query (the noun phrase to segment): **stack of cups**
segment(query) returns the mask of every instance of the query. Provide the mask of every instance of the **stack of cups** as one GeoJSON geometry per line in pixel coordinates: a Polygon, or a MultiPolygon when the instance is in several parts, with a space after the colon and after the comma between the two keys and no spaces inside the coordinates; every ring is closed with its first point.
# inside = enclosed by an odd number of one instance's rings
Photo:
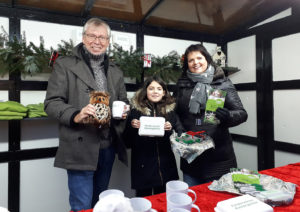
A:
{"type": "Polygon", "coordinates": [[[93,210],[93,212],[157,212],[157,210],[153,209],[152,208],[152,203],[148,200],[144,198],[137,197],[129,199],[130,198],[125,197],[124,193],[120,190],[114,189],[109,189],[100,193],[99,198],[99,200],[96,204],[93,210]]]}
{"type": "Polygon", "coordinates": [[[106,190],[100,193],[99,198],[100,199],[105,197],[109,195],[116,195],[122,197],[124,197],[124,193],[120,190],[116,189],[109,189],[107,190],[106,190]]]}
{"type": "Polygon", "coordinates": [[[140,197],[133,197],[135,198],[131,198],[130,201],[132,207],[134,212],[157,212],[157,210],[153,209],[152,208],[152,203],[148,200],[144,198],[140,197]]]}
{"type": "Polygon", "coordinates": [[[123,192],[121,190],[113,189],[109,189],[100,193],[99,197],[99,201],[96,204],[93,209],[93,212],[103,212],[120,211],[122,208],[122,211],[127,212],[131,212],[133,211],[128,198],[125,197],[123,192]]]}
{"type": "Polygon", "coordinates": [[[188,188],[188,184],[182,181],[176,180],[172,181],[170,181],[166,184],[166,188],[167,208],[167,212],[184,212],[191,211],[192,208],[194,208],[199,212],[200,212],[200,210],[198,206],[193,203],[195,202],[197,197],[195,192],[192,190],[188,188]],[[193,200],[188,194],[188,193],[192,193],[194,197],[193,200]]]}

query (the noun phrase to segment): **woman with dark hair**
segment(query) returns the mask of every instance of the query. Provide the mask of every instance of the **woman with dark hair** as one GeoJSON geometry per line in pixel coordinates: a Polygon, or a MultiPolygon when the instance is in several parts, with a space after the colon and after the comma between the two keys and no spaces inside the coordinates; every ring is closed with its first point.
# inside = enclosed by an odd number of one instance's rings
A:
{"type": "Polygon", "coordinates": [[[189,46],[186,50],[184,55],[183,72],[182,76],[177,83],[177,90],[174,95],[176,98],[176,110],[183,127],[187,131],[193,131],[195,132],[204,130],[214,141],[216,147],[205,151],[192,162],[188,163],[185,159],[181,158],[181,162],[180,167],[183,172],[183,180],[191,186],[209,182],[217,179],[230,171],[230,168],[237,167],[237,164],[232,142],[231,136],[229,132],[229,127],[234,127],[246,121],[248,116],[243,106],[236,90],[233,84],[225,75],[222,69],[213,64],[212,58],[204,46],[199,44],[189,46]],[[211,89],[225,90],[226,94],[224,108],[218,108],[216,111],[216,117],[221,122],[218,124],[213,124],[205,123],[204,118],[206,104],[208,97],[208,91],[211,89]]]}
{"type": "Polygon", "coordinates": [[[136,190],[136,195],[141,197],[159,193],[165,192],[165,185],[167,181],[178,179],[177,167],[175,157],[171,149],[170,140],[169,138],[172,132],[172,129],[179,128],[180,124],[177,123],[177,117],[175,111],[175,99],[170,94],[165,83],[158,77],[154,76],[147,79],[144,83],[143,87],[137,91],[131,101],[132,108],[127,120],[127,124],[124,135],[127,146],[131,147],[131,180],[132,188],[136,190]],[[140,136],[138,133],[140,126],[140,116],[159,117],[163,117],[166,119],[164,126],[165,133],[163,137],[140,136]]]}

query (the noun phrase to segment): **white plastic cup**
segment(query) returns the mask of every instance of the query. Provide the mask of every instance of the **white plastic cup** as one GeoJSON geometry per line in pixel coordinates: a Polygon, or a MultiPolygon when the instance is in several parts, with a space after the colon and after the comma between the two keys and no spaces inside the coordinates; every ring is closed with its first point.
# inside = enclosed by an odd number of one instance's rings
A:
{"type": "Polygon", "coordinates": [[[0,212],[9,212],[8,209],[4,208],[5,207],[0,207],[0,212]]]}
{"type": "Polygon", "coordinates": [[[123,114],[126,110],[126,103],[122,101],[114,101],[112,107],[112,115],[114,119],[122,119],[122,116],[123,114]]]}
{"type": "Polygon", "coordinates": [[[176,208],[180,208],[185,209],[189,211],[191,211],[192,208],[196,209],[199,212],[200,212],[200,210],[198,206],[194,204],[193,203],[192,199],[188,194],[182,193],[174,193],[167,196],[167,211],[170,212],[176,208]]]}
{"type": "Polygon", "coordinates": [[[144,198],[138,197],[133,197],[135,198],[131,198],[130,201],[132,207],[134,212],[157,212],[157,210],[153,209],[152,208],[152,203],[148,200],[144,198]]]}
{"type": "Polygon", "coordinates": [[[196,192],[191,189],[189,189],[188,184],[182,181],[178,180],[174,180],[167,182],[166,187],[166,194],[167,196],[174,193],[183,193],[185,194],[192,193],[194,197],[192,203],[194,203],[196,201],[197,197],[196,192]]]}
{"type": "Polygon", "coordinates": [[[122,211],[133,212],[129,199],[120,195],[122,193],[110,192],[105,192],[105,195],[101,196],[101,197],[94,207],[93,210],[93,212],[103,212],[122,211]]]}
{"type": "Polygon", "coordinates": [[[121,190],[115,189],[109,189],[107,190],[106,190],[100,193],[99,198],[99,200],[104,197],[112,194],[117,195],[123,197],[125,196],[123,192],[121,190]]]}

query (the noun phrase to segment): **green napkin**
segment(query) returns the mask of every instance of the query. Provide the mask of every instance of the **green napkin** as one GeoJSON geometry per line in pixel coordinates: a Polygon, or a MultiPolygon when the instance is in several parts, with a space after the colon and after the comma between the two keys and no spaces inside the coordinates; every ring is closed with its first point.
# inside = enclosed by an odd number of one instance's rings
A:
{"type": "Polygon", "coordinates": [[[0,111],[0,116],[20,116],[24,117],[27,116],[27,113],[23,113],[10,111],[0,111]]]}
{"type": "Polygon", "coordinates": [[[27,108],[23,105],[17,102],[13,101],[8,101],[4,102],[0,102],[0,111],[10,111],[15,112],[26,113],[28,110],[28,108],[27,108]]]}
{"type": "Polygon", "coordinates": [[[31,111],[44,111],[44,104],[42,103],[38,103],[40,104],[28,104],[26,107],[31,111]]]}
{"type": "Polygon", "coordinates": [[[28,118],[45,117],[47,117],[47,114],[43,111],[29,111],[28,114],[28,118]]]}
{"type": "Polygon", "coordinates": [[[0,120],[22,120],[23,118],[23,116],[0,116],[0,120]]]}
{"type": "Polygon", "coordinates": [[[44,111],[44,104],[42,103],[38,103],[40,104],[29,104],[26,106],[28,109],[28,117],[31,118],[42,117],[46,117],[47,115],[44,111]]]}

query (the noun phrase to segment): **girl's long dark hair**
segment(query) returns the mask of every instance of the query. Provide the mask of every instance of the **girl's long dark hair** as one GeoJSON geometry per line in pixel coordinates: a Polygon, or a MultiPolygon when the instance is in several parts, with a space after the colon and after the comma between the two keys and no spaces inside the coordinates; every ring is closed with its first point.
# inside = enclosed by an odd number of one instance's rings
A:
{"type": "Polygon", "coordinates": [[[149,107],[153,109],[155,107],[160,114],[160,112],[164,113],[160,115],[162,115],[166,114],[166,110],[162,111],[162,108],[165,108],[166,105],[171,104],[175,102],[175,99],[171,96],[169,91],[168,91],[166,83],[159,77],[157,76],[152,76],[148,78],[147,78],[142,87],[140,90],[139,94],[137,97],[137,101],[140,106],[145,107],[149,107]],[[160,101],[155,104],[149,101],[147,97],[147,90],[148,86],[154,81],[161,85],[163,89],[165,92],[165,94],[160,101]]]}

